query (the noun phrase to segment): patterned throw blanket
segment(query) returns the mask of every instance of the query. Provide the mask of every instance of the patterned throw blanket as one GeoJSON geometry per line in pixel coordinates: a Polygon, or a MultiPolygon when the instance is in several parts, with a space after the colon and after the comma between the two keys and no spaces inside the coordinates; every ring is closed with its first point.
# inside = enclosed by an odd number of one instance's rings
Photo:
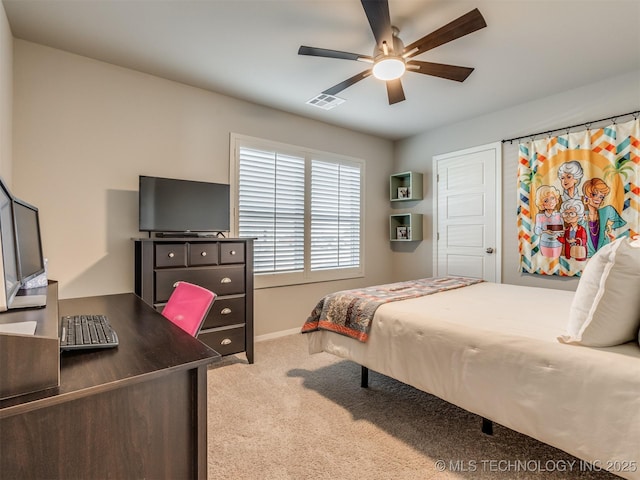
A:
{"type": "Polygon", "coordinates": [[[381,305],[390,302],[415,298],[439,292],[458,288],[482,282],[484,280],[464,277],[443,277],[441,278],[428,278],[411,281],[401,282],[351,290],[340,291],[323,297],[314,309],[302,328],[302,333],[306,333],[319,330],[329,330],[364,342],[368,340],[371,323],[376,310],[381,305]]]}

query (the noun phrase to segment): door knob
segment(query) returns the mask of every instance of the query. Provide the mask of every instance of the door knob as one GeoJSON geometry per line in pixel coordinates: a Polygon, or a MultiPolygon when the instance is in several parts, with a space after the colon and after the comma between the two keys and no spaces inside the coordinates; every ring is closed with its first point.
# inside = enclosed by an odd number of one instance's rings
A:
{"type": "Polygon", "coordinates": [[[494,249],[490,247],[486,249],[486,253],[491,254],[494,252],[494,249]]]}

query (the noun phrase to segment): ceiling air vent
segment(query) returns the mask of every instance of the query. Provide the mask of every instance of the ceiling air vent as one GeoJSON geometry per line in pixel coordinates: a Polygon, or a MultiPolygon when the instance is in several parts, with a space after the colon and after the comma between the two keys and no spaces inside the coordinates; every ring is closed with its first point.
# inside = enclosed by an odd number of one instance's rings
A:
{"type": "Polygon", "coordinates": [[[345,100],[341,98],[326,94],[322,93],[306,102],[308,104],[325,110],[329,110],[345,102],[345,100]]]}

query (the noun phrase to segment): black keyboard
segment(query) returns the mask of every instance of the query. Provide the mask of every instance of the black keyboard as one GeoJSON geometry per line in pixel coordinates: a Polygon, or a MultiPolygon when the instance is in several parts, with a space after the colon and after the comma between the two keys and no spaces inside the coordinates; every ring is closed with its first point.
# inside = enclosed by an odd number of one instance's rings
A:
{"type": "Polygon", "coordinates": [[[62,316],[60,335],[60,346],[61,350],[69,350],[116,347],[118,344],[118,336],[109,323],[108,318],[104,315],[75,315],[71,316],[62,316]]]}

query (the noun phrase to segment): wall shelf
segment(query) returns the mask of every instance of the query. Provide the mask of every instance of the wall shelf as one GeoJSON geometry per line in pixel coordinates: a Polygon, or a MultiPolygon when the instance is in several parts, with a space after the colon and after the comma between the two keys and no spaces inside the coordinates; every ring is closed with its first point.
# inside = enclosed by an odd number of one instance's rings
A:
{"type": "Polygon", "coordinates": [[[411,172],[405,172],[401,173],[393,174],[390,177],[390,201],[404,201],[421,200],[423,197],[423,176],[421,173],[411,172]]]}
{"type": "Polygon", "coordinates": [[[408,213],[403,214],[392,214],[389,219],[390,231],[390,241],[419,241],[423,239],[423,223],[422,214],[408,213]]]}

